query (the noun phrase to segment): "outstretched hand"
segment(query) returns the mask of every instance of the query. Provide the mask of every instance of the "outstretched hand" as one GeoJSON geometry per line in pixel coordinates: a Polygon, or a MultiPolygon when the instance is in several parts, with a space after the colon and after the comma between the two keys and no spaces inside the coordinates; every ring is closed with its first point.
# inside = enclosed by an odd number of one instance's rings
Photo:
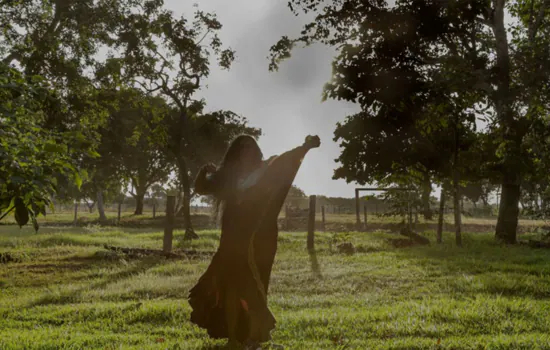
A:
{"type": "Polygon", "coordinates": [[[309,149],[316,148],[320,147],[321,141],[320,143],[320,138],[316,135],[308,135],[305,139],[304,146],[309,149]]]}

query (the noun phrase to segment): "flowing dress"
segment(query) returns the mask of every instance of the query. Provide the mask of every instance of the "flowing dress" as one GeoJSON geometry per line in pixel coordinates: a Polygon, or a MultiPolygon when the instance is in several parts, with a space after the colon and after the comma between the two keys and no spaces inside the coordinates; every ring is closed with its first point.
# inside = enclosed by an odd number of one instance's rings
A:
{"type": "MultiPolygon", "coordinates": [[[[226,200],[221,222],[222,230],[219,247],[206,271],[189,293],[189,302],[192,309],[191,322],[206,330],[212,338],[227,338],[243,342],[250,340],[260,342],[271,340],[270,332],[275,326],[276,321],[268,307],[267,296],[272,267],[277,248],[278,226],[277,222],[279,213],[294,179],[308,148],[301,146],[263,162],[261,166],[239,184],[237,193],[226,200]]],[[[199,176],[196,183],[196,189],[200,189],[201,194],[213,194],[215,185],[211,179],[199,176]]]]}

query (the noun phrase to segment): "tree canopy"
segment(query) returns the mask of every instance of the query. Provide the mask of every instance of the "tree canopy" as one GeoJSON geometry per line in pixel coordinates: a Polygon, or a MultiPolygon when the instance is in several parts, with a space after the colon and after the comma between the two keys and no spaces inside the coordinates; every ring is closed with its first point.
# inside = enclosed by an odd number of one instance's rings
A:
{"type": "Polygon", "coordinates": [[[422,128],[428,137],[435,136],[447,126],[454,125],[454,130],[443,131],[442,144],[432,147],[441,154],[435,160],[452,165],[453,175],[448,172],[443,176],[455,182],[467,169],[460,169],[459,150],[468,148],[471,132],[480,133],[473,127],[476,116],[483,119],[489,127],[483,132],[491,134],[491,141],[482,150],[488,160],[493,149],[497,151],[484,175],[497,175],[502,185],[502,197],[496,233],[497,238],[510,243],[515,242],[521,179],[526,175],[529,158],[523,143],[535,120],[539,120],[548,112],[546,101],[550,58],[547,53],[547,24],[550,15],[545,1],[453,1],[449,2],[404,0],[391,5],[385,2],[348,0],[326,2],[314,0],[290,0],[287,5],[296,15],[314,13],[314,20],[305,26],[298,38],[283,37],[272,47],[270,69],[276,70],[281,61],[290,57],[291,49],[300,44],[307,46],[318,42],[336,47],[339,52],[333,63],[333,78],[325,86],[325,98],[342,99],[355,102],[361,106],[361,112],[337,127],[336,139],[342,141],[343,153],[339,160],[343,166],[336,171],[336,176],[361,182],[370,180],[361,175],[366,172],[361,166],[368,157],[375,174],[381,175],[394,165],[399,169],[402,154],[409,154],[416,167],[423,167],[430,156],[430,147],[421,147],[423,143],[415,135],[422,128]],[[375,158],[389,144],[388,157],[383,164],[375,158]],[[454,134],[454,145],[444,145],[449,131],[454,134]],[[506,10],[515,20],[509,25],[504,24],[504,16],[506,10]],[[437,117],[424,120],[434,111],[443,111],[437,117]],[[450,161],[445,152],[452,152],[454,160],[450,161]],[[411,153],[411,147],[418,149],[418,154],[411,153]],[[355,137],[362,141],[353,142],[355,137]]]}

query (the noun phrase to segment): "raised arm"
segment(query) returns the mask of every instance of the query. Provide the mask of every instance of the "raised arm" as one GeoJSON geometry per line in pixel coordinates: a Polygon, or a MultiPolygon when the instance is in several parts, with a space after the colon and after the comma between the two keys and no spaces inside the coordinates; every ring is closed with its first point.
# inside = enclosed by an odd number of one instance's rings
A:
{"type": "Polygon", "coordinates": [[[320,147],[320,140],[318,136],[308,136],[303,144],[278,156],[272,157],[266,161],[266,166],[261,175],[253,181],[250,187],[257,185],[264,190],[272,191],[280,188],[284,188],[292,183],[304,157],[310,149],[320,147]]]}
{"type": "MultiPolygon", "coordinates": [[[[289,163],[301,162],[309,150],[320,147],[320,138],[317,136],[310,136],[312,135],[306,137],[303,144],[278,156],[273,158],[270,163],[270,166],[279,163],[289,163]]],[[[284,167],[279,171],[284,171],[286,167],[284,167]]],[[[277,171],[276,173],[272,175],[276,175],[277,171]]]]}

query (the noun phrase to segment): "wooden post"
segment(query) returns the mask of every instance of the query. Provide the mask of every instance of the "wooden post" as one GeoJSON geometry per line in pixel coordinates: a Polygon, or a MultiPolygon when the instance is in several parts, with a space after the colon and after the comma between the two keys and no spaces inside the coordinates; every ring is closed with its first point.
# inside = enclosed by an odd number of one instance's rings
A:
{"type": "Polygon", "coordinates": [[[367,204],[365,203],[363,210],[364,208],[364,229],[366,232],[367,228],[367,204]]]}
{"type": "Polygon", "coordinates": [[[411,231],[412,231],[412,214],[411,197],[410,192],[407,192],[407,207],[408,225],[408,230],[411,231]]]}
{"type": "Polygon", "coordinates": [[[356,226],[359,231],[361,223],[360,214],[360,203],[359,194],[359,190],[356,189],[355,191],[356,217],[356,226]]]}
{"type": "Polygon", "coordinates": [[[153,219],[157,218],[156,217],[156,203],[153,203],[153,219]]]}
{"type": "Polygon", "coordinates": [[[312,195],[309,199],[309,214],[308,229],[307,244],[307,248],[310,252],[314,250],[314,242],[315,220],[316,197],[317,196],[313,195],[312,195]]]}
{"type": "Polygon", "coordinates": [[[442,243],[442,235],[444,219],[445,211],[445,203],[446,199],[445,192],[445,185],[443,185],[441,189],[440,198],[440,203],[439,212],[438,223],[436,239],[438,244],[442,243]]]}
{"type": "Polygon", "coordinates": [[[166,206],[166,219],[164,232],[163,245],[163,251],[166,253],[170,253],[172,249],[173,233],[174,224],[175,208],[175,196],[168,196],[166,206]]]}
{"type": "Polygon", "coordinates": [[[325,207],[324,204],[321,208],[322,218],[322,227],[323,231],[326,231],[326,227],[325,214],[325,207]]]}
{"type": "Polygon", "coordinates": [[[120,224],[121,218],[122,204],[120,201],[118,204],[117,220],[117,224],[120,224]]]}
{"type": "Polygon", "coordinates": [[[78,207],[78,202],[75,201],[74,210],[74,225],[78,224],[77,223],[77,219],[78,207]]]}

